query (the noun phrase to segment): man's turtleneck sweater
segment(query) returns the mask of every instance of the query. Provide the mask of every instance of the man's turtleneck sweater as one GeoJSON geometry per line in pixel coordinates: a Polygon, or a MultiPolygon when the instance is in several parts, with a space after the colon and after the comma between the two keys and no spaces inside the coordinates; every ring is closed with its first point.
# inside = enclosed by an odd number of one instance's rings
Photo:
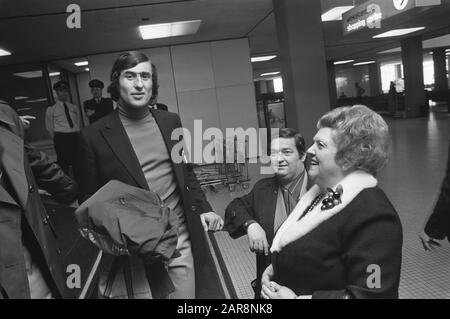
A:
{"type": "Polygon", "coordinates": [[[184,213],[173,170],[171,159],[160,130],[153,116],[148,108],[131,109],[118,104],[119,116],[138,159],[150,190],[155,191],[169,207],[176,212],[181,224],[184,220],[184,213]]]}

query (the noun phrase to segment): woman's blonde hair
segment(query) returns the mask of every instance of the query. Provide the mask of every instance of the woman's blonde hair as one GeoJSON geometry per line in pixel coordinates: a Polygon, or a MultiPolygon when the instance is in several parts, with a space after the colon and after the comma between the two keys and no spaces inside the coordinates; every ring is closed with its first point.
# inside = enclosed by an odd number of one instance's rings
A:
{"type": "Polygon", "coordinates": [[[389,132],[388,125],[380,115],[363,105],[355,105],[350,107],[342,107],[334,109],[326,114],[318,121],[317,126],[318,129],[327,127],[333,130],[333,139],[336,144],[338,149],[335,159],[336,163],[344,169],[348,170],[361,169],[371,174],[375,175],[378,170],[385,166],[388,160],[389,152],[389,132]]]}

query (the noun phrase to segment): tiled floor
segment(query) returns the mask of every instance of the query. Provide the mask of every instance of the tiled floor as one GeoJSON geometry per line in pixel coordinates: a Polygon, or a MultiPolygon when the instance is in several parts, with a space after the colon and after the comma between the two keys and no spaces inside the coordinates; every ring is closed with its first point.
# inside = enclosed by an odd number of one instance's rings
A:
{"type": "MultiPolygon", "coordinates": [[[[442,241],[442,247],[435,252],[424,252],[417,235],[421,229],[437,198],[445,169],[447,158],[450,133],[450,114],[442,112],[431,113],[429,118],[387,120],[391,130],[392,140],[392,155],[390,163],[379,175],[379,182],[399,213],[402,222],[404,234],[402,273],[400,288],[400,298],[450,298],[450,243],[442,241]]],[[[253,254],[249,251],[246,237],[233,241],[224,231],[215,235],[238,297],[243,298],[253,298],[253,293],[249,283],[255,276],[255,259],[253,254]]],[[[224,189],[214,193],[208,191],[207,195],[216,212],[223,215],[224,209],[231,199],[242,195],[245,191],[238,189],[233,194],[224,189]]],[[[250,167],[250,174],[253,183],[260,178],[258,167],[255,165],[250,167]]]]}

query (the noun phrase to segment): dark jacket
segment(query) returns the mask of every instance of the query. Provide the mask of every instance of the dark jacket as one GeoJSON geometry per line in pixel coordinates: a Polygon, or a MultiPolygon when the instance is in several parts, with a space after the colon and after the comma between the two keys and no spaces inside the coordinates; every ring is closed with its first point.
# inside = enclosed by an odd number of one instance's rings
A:
{"type": "MultiPolygon", "coordinates": [[[[250,220],[256,220],[266,233],[267,242],[271,245],[274,237],[274,221],[276,205],[278,194],[279,184],[275,176],[273,177],[265,178],[258,181],[254,186],[250,193],[242,197],[234,199],[225,209],[225,224],[224,229],[228,231],[231,237],[235,239],[247,234],[244,223],[250,220]]],[[[261,287],[261,278],[262,274],[266,268],[271,262],[271,257],[263,254],[256,254],[256,265],[257,275],[255,288],[255,297],[259,298],[261,287]]],[[[308,179],[307,190],[312,185],[308,179]]]]}
{"type": "Polygon", "coordinates": [[[34,261],[39,265],[45,279],[54,297],[61,297],[65,289],[64,271],[55,233],[38,192],[39,187],[45,189],[61,202],[70,203],[76,198],[77,190],[76,184],[62,172],[59,166],[51,162],[45,154],[37,151],[28,145],[24,145],[23,137],[24,131],[21,121],[15,112],[7,104],[0,103],[0,140],[2,152],[1,164],[11,184],[10,194],[0,185],[0,276],[1,284],[10,298],[30,298],[30,293],[22,245],[25,240],[34,261]]]}
{"type": "Polygon", "coordinates": [[[113,103],[112,99],[108,98],[103,98],[102,96],[99,103],[96,102],[94,98],[89,100],[84,101],[83,105],[86,113],[89,110],[94,111],[94,113],[88,117],[91,124],[113,111],[113,103]]]}
{"type": "Polygon", "coordinates": [[[447,237],[447,240],[450,241],[450,144],[449,146],[449,153],[447,163],[447,167],[446,174],[443,181],[439,197],[432,214],[428,220],[425,229],[426,234],[433,238],[439,239],[441,240],[447,237]]]}
{"type": "MultiPolygon", "coordinates": [[[[224,229],[228,231],[231,237],[235,239],[247,234],[243,224],[248,221],[253,220],[259,223],[266,233],[267,241],[271,246],[274,235],[274,218],[279,186],[275,177],[272,177],[259,180],[248,194],[242,197],[234,199],[225,209],[225,220],[224,229]]],[[[261,288],[260,282],[262,274],[271,261],[270,255],[266,256],[263,254],[256,254],[256,266],[257,274],[255,292],[258,299],[261,288]]]]}
{"type": "MultiPolygon", "coordinates": [[[[138,187],[148,190],[149,188],[143,172],[132,146],[116,110],[83,130],[80,135],[79,147],[80,163],[78,176],[83,197],[90,196],[109,181],[115,179],[129,185],[138,187]]],[[[200,214],[213,211],[205,196],[195,176],[191,165],[173,163],[173,170],[182,200],[193,251],[196,279],[196,298],[224,298],[224,294],[213,258],[208,246],[206,235],[200,220],[200,214]]],[[[179,142],[171,139],[172,130],[181,126],[181,122],[177,114],[158,110],[151,111],[160,129],[170,155],[172,148],[179,142]]]]}
{"type": "Polygon", "coordinates": [[[274,281],[293,290],[298,295],[311,295],[315,298],[343,298],[348,295],[354,298],[398,298],[398,292],[400,277],[402,246],[402,230],[399,218],[394,208],[382,190],[376,187],[362,190],[350,203],[337,214],[324,222],[307,234],[286,246],[278,253],[273,255],[273,265],[275,274],[274,281]],[[376,279],[377,273],[380,277],[379,288],[376,279]],[[372,284],[377,285],[373,289],[372,284]]]}

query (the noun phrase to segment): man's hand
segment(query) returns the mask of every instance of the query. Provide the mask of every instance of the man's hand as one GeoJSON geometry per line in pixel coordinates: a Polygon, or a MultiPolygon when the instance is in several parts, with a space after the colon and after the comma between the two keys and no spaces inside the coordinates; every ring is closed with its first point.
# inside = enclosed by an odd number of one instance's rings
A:
{"type": "Polygon", "coordinates": [[[200,215],[200,217],[203,227],[206,233],[208,230],[213,231],[218,231],[222,230],[224,223],[223,219],[220,216],[213,212],[207,212],[209,213],[204,213],[200,215]]]}
{"type": "Polygon", "coordinates": [[[271,281],[269,285],[270,286],[263,285],[262,287],[261,296],[265,299],[295,299],[297,296],[292,290],[287,287],[283,286],[280,285],[275,282],[271,281]]]}
{"type": "Polygon", "coordinates": [[[420,234],[419,232],[419,237],[423,246],[423,248],[427,251],[432,251],[436,249],[436,247],[440,247],[441,245],[440,243],[436,241],[436,239],[429,237],[423,230],[420,234]]]}
{"type": "Polygon", "coordinates": [[[263,254],[267,256],[269,252],[269,245],[266,236],[266,234],[262,227],[257,223],[253,223],[248,226],[247,231],[248,236],[249,240],[249,247],[252,252],[261,253],[265,253],[263,254]]]}
{"type": "Polygon", "coordinates": [[[271,265],[269,265],[265,270],[262,275],[261,282],[262,286],[264,286],[264,285],[268,287],[270,286],[270,283],[274,275],[273,266],[271,265]]]}
{"type": "Polygon", "coordinates": [[[30,127],[30,122],[31,120],[35,120],[37,118],[34,116],[29,115],[25,115],[23,116],[19,116],[26,130],[27,129],[30,127]]]}

